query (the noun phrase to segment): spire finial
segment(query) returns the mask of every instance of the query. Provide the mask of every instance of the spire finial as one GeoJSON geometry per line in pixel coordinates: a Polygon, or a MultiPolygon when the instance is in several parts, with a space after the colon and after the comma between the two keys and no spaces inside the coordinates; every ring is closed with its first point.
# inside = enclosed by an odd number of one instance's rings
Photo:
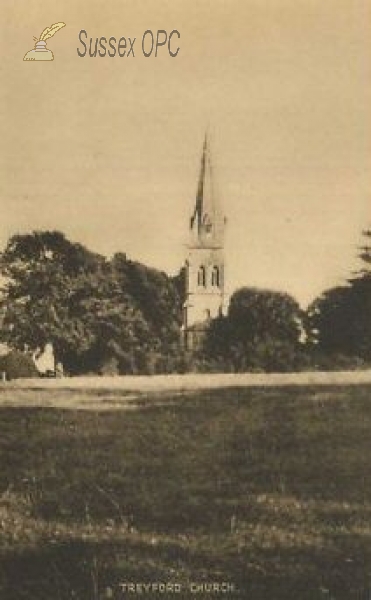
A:
{"type": "Polygon", "coordinates": [[[205,152],[208,148],[210,140],[210,125],[208,122],[205,129],[204,144],[203,148],[205,152]]]}

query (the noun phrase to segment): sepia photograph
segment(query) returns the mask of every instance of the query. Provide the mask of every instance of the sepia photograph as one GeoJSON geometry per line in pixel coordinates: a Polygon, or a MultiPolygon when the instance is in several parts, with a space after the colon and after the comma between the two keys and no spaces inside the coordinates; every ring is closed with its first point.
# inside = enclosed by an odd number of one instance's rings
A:
{"type": "Polygon", "coordinates": [[[0,600],[123,600],[136,598],[258,600],[371,600],[371,0],[131,0],[2,0],[0,32],[0,600]]]}

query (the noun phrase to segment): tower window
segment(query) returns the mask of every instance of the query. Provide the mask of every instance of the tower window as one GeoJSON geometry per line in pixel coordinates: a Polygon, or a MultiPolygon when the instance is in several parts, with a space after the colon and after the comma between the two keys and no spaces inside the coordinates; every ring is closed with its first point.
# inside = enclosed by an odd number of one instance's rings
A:
{"type": "Polygon", "coordinates": [[[203,220],[203,224],[205,232],[208,235],[210,235],[212,231],[212,223],[210,218],[208,214],[205,214],[203,220]]]}
{"type": "Polygon", "coordinates": [[[216,266],[214,266],[212,270],[211,278],[211,282],[212,286],[216,287],[220,287],[220,272],[218,267],[216,266]]]}
{"type": "Polygon", "coordinates": [[[206,270],[204,266],[201,266],[198,271],[198,285],[204,287],[206,287],[206,270]]]}

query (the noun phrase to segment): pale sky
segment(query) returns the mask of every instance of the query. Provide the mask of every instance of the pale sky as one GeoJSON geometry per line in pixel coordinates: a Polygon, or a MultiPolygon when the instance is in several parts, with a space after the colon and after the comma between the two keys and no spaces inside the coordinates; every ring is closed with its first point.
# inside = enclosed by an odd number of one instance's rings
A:
{"type": "Polygon", "coordinates": [[[356,256],[362,229],[371,225],[371,0],[63,0],[1,0],[0,51],[0,119],[1,131],[0,248],[4,247],[10,235],[35,229],[60,229],[71,239],[107,256],[117,251],[173,274],[183,265],[188,220],[194,204],[204,131],[209,126],[219,193],[228,221],[226,256],[228,288],[231,292],[242,284],[289,291],[304,305],[327,287],[341,283],[359,265],[356,256]],[[134,58],[80,58],[77,53],[79,30],[85,29],[90,37],[136,37],[134,58]],[[180,54],[172,59],[162,47],[159,57],[144,58],[141,49],[141,38],[146,29],[179,30],[180,54]],[[23,62],[23,55],[34,46],[33,38],[47,26],[62,20],[67,26],[47,42],[56,59],[52,62],[23,62]]]}

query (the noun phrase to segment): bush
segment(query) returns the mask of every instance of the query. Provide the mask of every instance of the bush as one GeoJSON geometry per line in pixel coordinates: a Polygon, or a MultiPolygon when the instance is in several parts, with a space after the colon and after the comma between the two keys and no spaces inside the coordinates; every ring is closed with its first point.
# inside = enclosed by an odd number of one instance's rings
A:
{"type": "Polygon", "coordinates": [[[314,369],[327,371],[365,369],[370,367],[369,361],[365,361],[363,358],[334,352],[326,352],[319,350],[312,350],[310,356],[312,365],[314,369]]]}
{"type": "Polygon", "coordinates": [[[119,362],[117,358],[113,357],[111,357],[102,362],[102,363],[98,370],[98,374],[104,376],[115,376],[119,375],[119,362]]]}
{"type": "Polygon", "coordinates": [[[0,372],[6,374],[6,379],[11,380],[19,378],[32,378],[40,376],[32,358],[30,355],[16,350],[14,350],[0,357],[0,372]]]}

